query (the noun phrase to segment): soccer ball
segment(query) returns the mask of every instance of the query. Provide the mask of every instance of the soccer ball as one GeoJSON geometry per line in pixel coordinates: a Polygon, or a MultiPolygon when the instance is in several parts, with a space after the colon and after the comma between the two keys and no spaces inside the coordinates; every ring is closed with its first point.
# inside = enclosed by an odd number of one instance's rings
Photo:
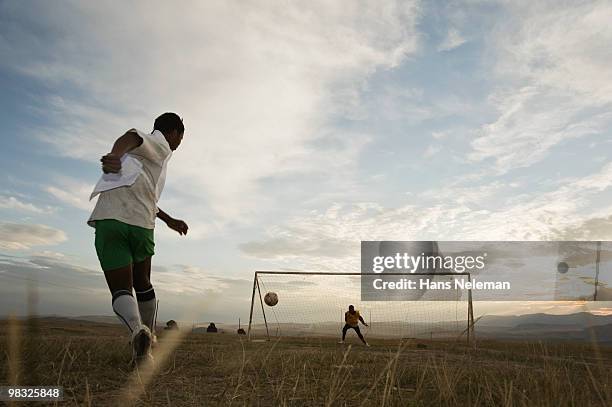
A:
{"type": "Polygon", "coordinates": [[[275,306],[278,302],[278,295],[274,292],[268,292],[265,296],[264,298],[264,302],[269,306],[275,306]]]}

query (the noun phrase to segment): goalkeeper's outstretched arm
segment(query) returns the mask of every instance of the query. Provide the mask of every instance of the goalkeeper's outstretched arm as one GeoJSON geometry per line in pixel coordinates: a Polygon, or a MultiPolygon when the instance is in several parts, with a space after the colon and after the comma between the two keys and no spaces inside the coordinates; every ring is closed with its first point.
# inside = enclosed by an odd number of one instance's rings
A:
{"type": "Polygon", "coordinates": [[[361,315],[360,317],[359,315],[359,320],[364,326],[368,327],[368,325],[364,320],[361,315]]]}

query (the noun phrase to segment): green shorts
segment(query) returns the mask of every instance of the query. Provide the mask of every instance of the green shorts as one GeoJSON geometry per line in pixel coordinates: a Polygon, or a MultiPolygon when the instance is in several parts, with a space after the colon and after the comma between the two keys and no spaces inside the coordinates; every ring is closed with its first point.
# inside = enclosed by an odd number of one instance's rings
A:
{"type": "Polygon", "coordinates": [[[95,220],[95,246],[98,258],[102,268],[104,271],[111,270],[127,266],[134,263],[138,263],[143,261],[149,257],[154,255],[154,230],[131,225],[113,219],[95,220]]]}

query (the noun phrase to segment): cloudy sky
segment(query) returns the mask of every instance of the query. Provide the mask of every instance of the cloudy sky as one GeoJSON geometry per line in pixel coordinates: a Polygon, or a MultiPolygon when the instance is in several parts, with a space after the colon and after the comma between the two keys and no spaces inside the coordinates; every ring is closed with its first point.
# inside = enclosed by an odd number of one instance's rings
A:
{"type": "MultiPolygon", "coordinates": [[[[161,318],[189,314],[200,320],[246,318],[254,269],[359,271],[359,240],[612,240],[612,25],[612,5],[605,1],[496,2],[469,0],[452,2],[180,2],[137,2],[121,5],[99,2],[0,1],[0,114],[2,118],[0,166],[0,314],[25,311],[24,288],[37,279],[41,312],[73,315],[110,313],[109,297],[93,248],[93,230],[84,224],[94,203],[87,200],[100,171],[98,158],[110,150],[113,140],[132,126],[149,132],[157,114],[174,110],[184,117],[186,131],[183,143],[173,157],[160,207],[191,225],[188,236],[180,237],[159,222],[153,281],[162,303],[161,318]]],[[[515,312],[532,311],[531,305],[515,304],[515,312]]]]}

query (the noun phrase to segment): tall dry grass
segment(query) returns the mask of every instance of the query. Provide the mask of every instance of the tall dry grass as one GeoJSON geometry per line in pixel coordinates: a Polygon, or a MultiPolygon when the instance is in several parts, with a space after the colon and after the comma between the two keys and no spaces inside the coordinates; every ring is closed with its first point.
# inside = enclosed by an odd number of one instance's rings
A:
{"type": "Polygon", "coordinates": [[[309,406],[603,406],[612,405],[612,349],[599,345],[595,352],[590,344],[550,343],[510,343],[482,341],[472,348],[463,344],[428,342],[425,349],[417,348],[416,342],[394,343],[373,340],[373,348],[366,348],[357,343],[343,347],[328,339],[284,339],[266,343],[248,343],[231,334],[168,336],[160,338],[164,354],[158,354],[163,361],[145,375],[127,368],[130,357],[129,346],[121,328],[94,324],[64,325],[41,323],[37,339],[20,335],[15,343],[15,332],[26,332],[26,324],[0,324],[1,374],[3,384],[23,380],[28,374],[19,374],[12,353],[21,351],[18,366],[37,366],[40,384],[65,386],[65,402],[57,405],[153,405],[157,406],[206,405],[238,406],[251,405],[309,406]]]}

